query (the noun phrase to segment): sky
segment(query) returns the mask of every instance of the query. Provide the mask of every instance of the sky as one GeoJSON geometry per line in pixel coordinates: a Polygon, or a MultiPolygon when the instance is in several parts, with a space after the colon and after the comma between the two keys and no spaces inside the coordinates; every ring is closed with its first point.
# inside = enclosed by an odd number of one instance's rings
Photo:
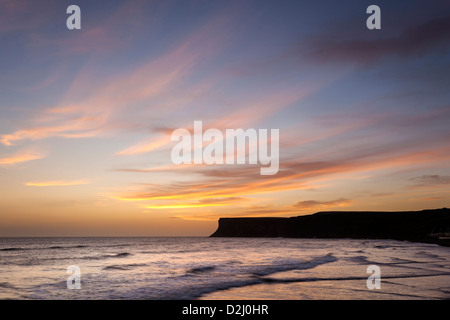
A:
{"type": "Polygon", "coordinates": [[[214,232],[219,217],[290,217],[322,211],[366,210],[371,211],[395,211],[450,207],[450,1],[428,1],[330,1],[171,0],[157,1],[0,0],[0,236],[207,236],[214,232]],[[279,129],[279,171],[274,175],[260,175],[260,165],[174,164],[171,159],[171,134],[175,129],[186,128],[192,132],[194,121],[202,121],[204,129],[279,129]],[[366,8],[374,3],[381,8],[381,30],[368,30],[366,8]],[[66,26],[68,5],[78,5],[81,10],[81,30],[69,30],[66,26]]]}

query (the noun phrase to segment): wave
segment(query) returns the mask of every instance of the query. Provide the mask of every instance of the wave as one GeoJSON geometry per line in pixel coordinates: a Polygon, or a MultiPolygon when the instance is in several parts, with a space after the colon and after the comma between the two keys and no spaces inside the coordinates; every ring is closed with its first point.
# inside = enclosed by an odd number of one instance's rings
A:
{"type": "Polygon", "coordinates": [[[122,266],[116,265],[110,265],[112,266],[107,266],[102,269],[104,270],[129,270],[130,268],[122,266]]]}
{"type": "Polygon", "coordinates": [[[127,252],[124,252],[120,253],[112,254],[108,254],[97,256],[92,256],[82,257],[79,259],[88,260],[98,260],[112,258],[124,258],[132,255],[132,254],[127,252]]]}
{"type": "Polygon", "coordinates": [[[74,246],[53,246],[46,248],[41,248],[44,249],[64,249],[81,248],[86,248],[90,246],[82,245],[76,245],[74,246]]]}
{"type": "Polygon", "coordinates": [[[105,255],[105,257],[126,257],[131,255],[133,254],[126,252],[122,252],[124,253],[119,253],[112,255],[105,255]]]}
{"type": "Polygon", "coordinates": [[[39,265],[47,261],[78,260],[99,260],[115,258],[125,258],[133,254],[126,252],[122,252],[124,253],[109,254],[93,256],[83,256],[79,257],[69,256],[45,257],[40,257],[30,258],[24,261],[0,261],[0,265],[3,264],[9,264],[21,266],[28,266],[39,265]]]}
{"type": "Polygon", "coordinates": [[[17,247],[1,248],[0,251],[15,251],[34,250],[45,250],[64,249],[68,249],[83,248],[87,248],[90,246],[84,245],[65,246],[61,246],[58,245],[54,246],[46,247],[38,248],[40,247],[34,248],[27,248],[17,247]]]}
{"type": "Polygon", "coordinates": [[[375,246],[374,247],[374,248],[381,249],[393,248],[395,246],[389,245],[377,245],[375,246]]]}
{"type": "MultiPolygon", "coordinates": [[[[323,264],[329,263],[337,260],[337,258],[330,254],[329,255],[313,258],[309,260],[273,260],[270,264],[257,266],[239,265],[230,266],[229,264],[195,266],[187,270],[190,275],[186,274],[170,277],[165,277],[162,286],[160,281],[156,279],[153,281],[145,282],[146,286],[134,287],[124,292],[125,286],[120,290],[105,290],[105,295],[101,295],[102,299],[141,299],[164,300],[189,300],[196,299],[213,292],[235,288],[267,283],[271,281],[266,276],[277,272],[291,270],[302,270],[311,269],[323,264]]],[[[67,282],[59,282],[40,285],[33,288],[33,292],[37,294],[48,293],[56,287],[60,289],[64,289],[67,282]]],[[[141,266],[147,266],[149,264],[131,263],[129,264],[112,264],[104,267],[103,270],[118,271],[116,272],[125,271],[141,266]]],[[[91,284],[99,281],[98,275],[94,274],[84,275],[82,282],[82,286],[91,284]]],[[[101,281],[107,284],[109,280],[101,279],[101,281]]],[[[78,298],[86,298],[84,295],[78,298]]],[[[36,298],[34,295],[29,298],[36,298]]],[[[117,256],[118,254],[108,256],[117,256]]]]}
{"type": "Polygon", "coordinates": [[[187,272],[187,274],[190,274],[195,273],[193,274],[200,273],[209,272],[214,270],[217,268],[214,266],[204,266],[202,267],[198,267],[189,269],[187,272]]]}
{"type": "Polygon", "coordinates": [[[443,261],[447,260],[445,258],[438,255],[423,251],[421,251],[417,252],[417,255],[420,256],[433,259],[440,260],[445,260],[443,261]]]}
{"type": "Polygon", "coordinates": [[[279,272],[294,270],[299,270],[312,269],[322,264],[333,262],[339,260],[331,254],[325,255],[327,256],[318,257],[306,262],[301,262],[294,260],[281,260],[274,264],[267,266],[262,266],[252,271],[252,274],[256,276],[264,276],[279,272]]]}
{"type": "Polygon", "coordinates": [[[13,289],[17,289],[14,286],[7,282],[0,282],[0,288],[13,289]]]}
{"type": "Polygon", "coordinates": [[[129,270],[135,267],[145,266],[148,264],[138,263],[134,263],[136,264],[132,264],[116,265],[112,265],[104,267],[103,270],[129,270]]]}
{"type": "Polygon", "coordinates": [[[199,252],[199,250],[197,249],[184,249],[182,250],[173,250],[175,251],[168,250],[150,251],[148,250],[144,251],[140,251],[141,254],[166,254],[171,253],[169,254],[184,253],[188,253],[199,252]]]}
{"type": "MultiPolygon", "coordinates": [[[[263,278],[264,282],[271,283],[285,283],[304,282],[327,281],[338,281],[361,280],[367,280],[367,276],[349,276],[347,277],[326,277],[322,278],[316,277],[294,278],[283,279],[273,278],[263,278]]],[[[432,272],[434,273],[412,274],[403,274],[388,276],[383,276],[383,279],[399,279],[412,278],[429,277],[442,276],[446,276],[450,275],[450,273],[446,272],[432,272]]]]}
{"type": "Polygon", "coordinates": [[[150,299],[172,300],[170,299],[185,300],[197,299],[207,294],[232,288],[243,287],[270,282],[264,277],[279,272],[294,270],[301,270],[312,269],[320,265],[337,261],[338,259],[331,254],[314,258],[308,261],[290,260],[278,260],[274,261],[270,264],[250,267],[233,268],[222,270],[220,266],[206,266],[193,268],[189,271],[198,270],[199,272],[193,272],[180,276],[167,279],[168,288],[162,292],[155,291],[155,288],[148,288],[148,294],[143,298],[150,299]],[[190,280],[186,282],[183,278],[190,275],[190,280]],[[213,276],[209,272],[215,272],[213,276]],[[172,281],[174,285],[170,285],[172,281]]]}
{"type": "Polygon", "coordinates": [[[101,245],[101,247],[111,247],[115,248],[122,247],[128,247],[131,245],[129,244],[113,244],[111,245],[101,245]]]}

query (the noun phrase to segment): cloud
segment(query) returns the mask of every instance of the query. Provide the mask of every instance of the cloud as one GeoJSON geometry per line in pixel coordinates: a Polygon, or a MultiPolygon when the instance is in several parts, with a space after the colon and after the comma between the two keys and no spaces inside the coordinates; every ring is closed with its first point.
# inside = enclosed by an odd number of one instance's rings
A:
{"type": "MultiPolygon", "coordinates": [[[[38,140],[52,137],[75,138],[81,138],[102,136],[117,129],[133,129],[133,123],[127,123],[126,112],[130,113],[134,106],[146,100],[152,99],[166,91],[184,75],[186,75],[194,57],[189,58],[189,54],[179,47],[175,51],[159,59],[153,60],[145,65],[130,73],[100,86],[95,86],[84,95],[83,101],[75,103],[69,99],[52,108],[45,109],[40,114],[29,121],[33,124],[9,134],[0,135],[0,142],[5,145],[13,145],[24,140],[38,140]],[[186,59],[182,61],[182,55],[186,59]]],[[[69,94],[76,95],[85,90],[76,79],[69,94]]],[[[87,78],[83,83],[90,82],[87,78]]],[[[89,78],[88,74],[84,75],[89,78]]]]}
{"type": "MultiPolygon", "coordinates": [[[[238,106],[231,110],[227,110],[226,115],[220,115],[209,121],[203,121],[203,127],[205,131],[208,128],[215,128],[224,131],[229,128],[245,128],[253,127],[262,121],[274,115],[279,111],[292,105],[308,95],[316,89],[311,86],[306,86],[300,88],[296,85],[282,90],[276,90],[265,92],[262,96],[260,93],[256,96],[250,95],[241,101],[238,106]]],[[[173,145],[170,136],[176,128],[162,127],[158,126],[151,130],[160,134],[158,137],[142,141],[123,150],[116,153],[116,155],[137,155],[150,152],[161,147],[173,145]]],[[[186,128],[193,135],[193,122],[181,127],[186,128]]],[[[204,145],[208,144],[205,141],[204,145]]]]}
{"type": "MultiPolygon", "coordinates": [[[[300,211],[312,210],[333,207],[344,207],[349,206],[352,201],[350,200],[341,198],[336,200],[328,201],[317,201],[313,200],[303,201],[298,201],[295,205],[283,206],[271,204],[259,205],[251,205],[234,209],[229,212],[225,211],[208,213],[188,214],[176,215],[172,217],[185,220],[210,221],[216,221],[220,218],[225,217],[281,217],[298,216],[300,211]]],[[[308,214],[310,213],[300,213],[300,215],[308,214]]]]}
{"type": "MultiPolygon", "coordinates": [[[[363,172],[410,167],[444,161],[450,159],[450,150],[447,143],[449,137],[441,134],[438,138],[431,136],[422,136],[417,139],[394,141],[390,140],[368,144],[359,134],[355,136],[355,144],[350,134],[370,126],[378,127],[379,122],[385,123],[385,117],[357,120],[360,118],[330,116],[330,119],[319,118],[319,127],[332,128],[334,121],[345,129],[345,143],[339,137],[335,139],[336,135],[326,136],[330,145],[313,143],[306,153],[305,148],[298,148],[290,154],[282,151],[281,154],[288,154],[289,158],[281,159],[279,172],[276,176],[264,177],[258,174],[259,166],[218,166],[196,165],[177,166],[168,164],[145,169],[133,168],[122,168],[117,171],[144,173],[176,173],[178,177],[183,177],[184,182],[164,182],[158,185],[151,184],[143,185],[130,191],[122,190],[115,193],[114,198],[125,201],[150,202],[162,209],[174,210],[182,208],[178,205],[189,205],[193,208],[201,208],[200,204],[210,199],[230,197],[245,197],[251,195],[269,193],[275,197],[277,192],[292,190],[307,190],[322,184],[324,180],[341,176],[348,177],[348,173],[363,172]],[[185,180],[190,174],[196,176],[190,181],[185,180]],[[345,126],[348,121],[352,126],[345,126]],[[158,201],[165,203],[159,206],[158,201]],[[339,143],[346,144],[341,147],[339,143]]],[[[241,216],[267,216],[292,215],[296,213],[333,207],[343,207],[351,205],[352,201],[344,198],[326,201],[314,200],[299,201],[296,205],[286,206],[266,206],[254,207],[244,203],[235,203],[232,211],[224,215],[241,216]]],[[[427,121],[447,116],[448,111],[444,113],[439,111],[434,114],[416,114],[410,117],[406,116],[388,125],[398,130],[399,125],[415,127],[427,121]]],[[[216,202],[216,214],[207,214],[199,209],[195,214],[187,215],[185,219],[204,220],[214,220],[223,215],[223,207],[216,202]]],[[[301,129],[297,134],[300,138],[290,137],[294,145],[302,138],[301,129]]],[[[379,134],[383,137],[389,136],[390,130],[384,130],[379,134]]]]}
{"type": "Polygon", "coordinates": [[[132,146],[124,150],[117,152],[116,155],[124,155],[128,156],[133,155],[137,155],[150,152],[163,146],[168,144],[170,141],[170,137],[169,137],[163,136],[165,137],[161,137],[147,141],[142,142],[132,146]]]}
{"type": "Polygon", "coordinates": [[[26,186],[43,187],[65,186],[69,186],[82,185],[89,184],[92,182],[91,181],[87,179],[83,179],[81,180],[69,181],[61,180],[49,181],[33,182],[29,182],[25,183],[26,186]]]}
{"type": "Polygon", "coordinates": [[[225,198],[246,195],[258,194],[288,190],[302,189],[302,184],[295,181],[279,181],[268,179],[266,181],[258,179],[247,181],[230,178],[228,179],[222,179],[206,180],[198,182],[181,182],[155,186],[153,185],[147,187],[148,191],[125,193],[120,194],[114,197],[119,200],[130,201],[167,200],[197,200],[213,198],[225,198]]]}
{"type": "Polygon", "coordinates": [[[183,202],[178,202],[170,204],[157,205],[153,205],[145,206],[145,208],[150,209],[184,209],[193,208],[212,207],[223,206],[237,203],[250,200],[249,199],[240,197],[228,197],[224,198],[211,198],[201,199],[197,201],[183,202]]]}
{"type": "Polygon", "coordinates": [[[319,63],[327,63],[332,62],[339,63],[343,62],[365,64],[375,62],[385,57],[390,56],[400,58],[419,56],[424,55],[435,49],[440,49],[447,50],[450,43],[450,16],[433,19],[419,25],[405,29],[401,35],[371,40],[360,39],[350,40],[346,40],[341,36],[330,35],[324,36],[319,40],[311,40],[311,45],[313,49],[308,53],[307,57],[319,63]]]}
{"type": "Polygon", "coordinates": [[[351,200],[343,198],[338,199],[329,201],[325,201],[309,200],[299,201],[291,207],[301,210],[309,210],[321,208],[340,207],[345,207],[349,206],[352,202],[351,200]]]}
{"type": "Polygon", "coordinates": [[[143,208],[150,209],[187,209],[196,208],[213,207],[217,207],[229,205],[241,202],[250,200],[250,199],[239,197],[228,197],[226,198],[213,198],[201,199],[197,201],[180,202],[176,202],[168,204],[147,205],[143,208]]]}
{"type": "Polygon", "coordinates": [[[198,202],[204,204],[219,203],[233,203],[237,202],[248,201],[249,199],[241,197],[229,197],[225,198],[215,198],[203,199],[198,202]]]}
{"type": "MultiPolygon", "coordinates": [[[[302,162],[296,159],[282,162],[278,174],[270,177],[259,175],[256,166],[247,165],[243,166],[217,166],[213,167],[198,165],[180,167],[177,172],[181,174],[196,174],[195,180],[179,182],[170,182],[158,184],[142,184],[133,190],[116,192],[112,197],[118,200],[151,203],[156,206],[155,201],[163,201],[166,209],[176,209],[168,206],[180,204],[178,203],[200,206],[207,199],[238,197],[246,197],[251,195],[272,193],[275,197],[277,192],[293,190],[308,190],[315,187],[324,180],[331,179],[350,173],[400,168],[426,163],[439,162],[450,158],[450,151],[449,147],[416,151],[407,149],[400,152],[388,146],[387,150],[366,150],[360,153],[347,152],[339,155],[340,159],[314,162],[302,162]]],[[[347,206],[352,203],[350,199],[341,198],[336,200],[324,201],[311,200],[301,201],[288,208],[265,208],[255,212],[248,212],[245,214],[274,214],[278,212],[293,212],[293,210],[314,210],[323,208],[347,206]]],[[[171,172],[170,167],[161,167],[161,172],[171,172]]],[[[158,172],[157,168],[148,172],[158,172]]],[[[240,209],[238,213],[245,213],[240,209]]]]}
{"type": "Polygon", "coordinates": [[[298,210],[291,208],[276,206],[272,204],[268,204],[266,205],[253,205],[240,208],[234,209],[230,212],[220,212],[206,213],[188,214],[176,215],[172,217],[175,218],[184,220],[207,221],[216,221],[220,218],[227,217],[269,217],[290,216],[294,216],[298,214],[298,210]]]}
{"type": "Polygon", "coordinates": [[[150,209],[185,209],[194,208],[211,207],[222,206],[226,204],[222,204],[218,203],[218,204],[213,203],[209,204],[193,203],[181,203],[183,204],[179,204],[159,205],[150,205],[145,207],[145,208],[150,209]]]}
{"type": "Polygon", "coordinates": [[[410,182],[411,180],[414,184],[414,187],[426,187],[431,186],[446,185],[450,185],[450,176],[445,176],[439,175],[435,174],[437,175],[424,175],[416,177],[410,178],[410,182]]]}
{"type": "MultiPolygon", "coordinates": [[[[161,118],[172,110],[177,109],[191,98],[192,92],[198,93],[208,88],[204,83],[214,83],[214,79],[208,79],[199,84],[194,81],[182,90],[176,90],[178,85],[194,72],[195,67],[213,59],[218,51],[225,46],[216,35],[225,25],[230,23],[227,15],[221,15],[218,20],[216,16],[204,23],[203,28],[195,29],[169,47],[162,49],[162,53],[138,64],[134,64],[131,70],[121,70],[111,75],[103,82],[95,72],[95,60],[88,62],[76,76],[61,102],[40,112],[37,116],[34,116],[17,130],[0,136],[0,142],[4,145],[14,145],[25,140],[38,140],[54,137],[73,138],[99,137],[118,130],[141,130],[145,126],[139,123],[147,119],[161,118]]],[[[94,29],[88,32],[89,39],[81,41],[83,45],[95,42],[107,31],[101,29],[94,29]]],[[[137,5],[130,8],[124,5],[127,16],[134,17],[133,12],[138,11],[140,5],[145,5],[145,1],[136,1],[137,5]]],[[[139,152],[134,145],[130,149],[124,150],[124,154],[139,152]]],[[[111,23],[117,24],[117,19],[112,19],[111,23]]]]}
{"type": "Polygon", "coordinates": [[[0,142],[4,145],[9,146],[13,145],[22,140],[38,140],[52,137],[75,138],[84,138],[97,136],[100,132],[99,126],[107,120],[103,115],[92,115],[84,117],[83,116],[74,118],[74,113],[69,116],[57,114],[50,115],[45,116],[45,120],[37,121],[39,122],[43,121],[48,122],[48,126],[38,126],[16,131],[10,134],[5,134],[0,136],[0,142]]]}
{"type": "Polygon", "coordinates": [[[26,162],[38,159],[40,159],[46,157],[42,154],[38,153],[34,153],[22,152],[23,153],[18,153],[14,155],[5,157],[0,157],[0,166],[5,167],[7,167],[26,162]]]}

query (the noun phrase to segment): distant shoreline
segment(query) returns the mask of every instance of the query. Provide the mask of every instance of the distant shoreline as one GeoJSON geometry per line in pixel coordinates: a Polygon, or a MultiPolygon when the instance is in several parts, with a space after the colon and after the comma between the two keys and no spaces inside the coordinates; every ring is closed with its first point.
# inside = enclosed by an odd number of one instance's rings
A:
{"type": "Polygon", "coordinates": [[[378,239],[402,240],[450,246],[450,208],[417,211],[387,212],[342,211],[328,212],[319,212],[314,214],[287,218],[269,217],[239,218],[220,218],[218,222],[218,228],[210,237],[274,237],[297,238],[325,238],[378,239]]]}

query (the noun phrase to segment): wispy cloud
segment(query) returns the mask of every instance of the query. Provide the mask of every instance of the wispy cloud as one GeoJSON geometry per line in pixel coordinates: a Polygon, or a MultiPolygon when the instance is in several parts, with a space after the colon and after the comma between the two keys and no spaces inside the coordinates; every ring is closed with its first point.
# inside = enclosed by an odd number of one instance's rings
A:
{"type": "MultiPolygon", "coordinates": [[[[46,108],[37,115],[28,120],[22,128],[11,133],[0,135],[0,142],[5,145],[13,145],[25,140],[38,140],[54,137],[75,138],[98,137],[117,130],[141,130],[141,126],[135,124],[142,120],[128,116],[138,109],[141,118],[149,118],[169,112],[170,108],[161,108],[161,104],[170,105],[167,101],[172,99],[167,94],[174,90],[175,86],[191,74],[196,65],[214,57],[214,53],[223,46],[213,36],[216,29],[228,21],[222,17],[219,21],[212,19],[206,22],[205,28],[192,31],[189,35],[177,42],[158,56],[154,56],[127,71],[122,70],[105,81],[98,83],[92,69],[87,66],[76,76],[63,101],[53,107],[46,108]],[[142,104],[148,106],[143,109],[142,104]]],[[[134,146],[128,150],[124,150],[124,154],[139,152],[134,146]]],[[[179,108],[178,104],[171,104],[172,108],[179,108]]],[[[195,82],[191,88],[197,88],[195,82]]]]}
{"type": "Polygon", "coordinates": [[[245,202],[251,199],[240,197],[226,197],[224,198],[211,198],[201,199],[197,201],[177,202],[170,204],[154,205],[150,205],[144,207],[150,209],[184,209],[193,208],[214,207],[223,206],[233,204],[245,202]]]}
{"type": "Polygon", "coordinates": [[[70,119],[64,117],[66,115],[54,114],[52,115],[46,115],[44,120],[41,118],[38,122],[46,121],[49,124],[45,126],[37,126],[25,129],[22,129],[10,134],[5,134],[0,137],[0,142],[4,145],[9,146],[13,145],[22,140],[38,140],[53,137],[76,138],[83,138],[97,136],[100,132],[99,125],[105,121],[105,117],[101,115],[95,116],[94,115],[83,117],[84,116],[74,118],[72,113],[70,119]]]}
{"type": "MultiPolygon", "coordinates": [[[[402,168],[406,166],[437,162],[450,158],[450,150],[446,148],[430,149],[426,151],[403,150],[403,153],[393,152],[388,148],[388,152],[382,154],[372,151],[342,155],[337,159],[330,161],[303,163],[297,159],[282,163],[278,175],[267,177],[258,175],[254,166],[237,166],[208,168],[203,166],[180,169],[180,173],[184,172],[199,175],[193,182],[177,182],[155,185],[145,185],[133,191],[127,192],[121,192],[113,196],[116,200],[143,202],[151,202],[153,206],[155,201],[169,201],[175,205],[180,201],[198,204],[206,199],[237,197],[280,192],[292,190],[308,190],[325,180],[356,172],[362,172],[398,168],[402,168]]],[[[352,201],[341,197],[340,199],[325,201],[313,200],[301,201],[289,208],[277,208],[282,212],[290,212],[294,210],[308,210],[333,207],[349,206],[352,201]]],[[[257,211],[262,214],[275,213],[273,208],[265,208],[266,211],[257,211]]],[[[160,169],[164,172],[171,169],[165,167],[160,169]]],[[[170,209],[170,207],[160,207],[170,209]]]]}
{"type": "Polygon", "coordinates": [[[322,63],[326,62],[351,63],[356,63],[365,64],[377,61],[384,57],[391,56],[401,58],[419,56],[423,55],[437,48],[448,49],[450,41],[450,16],[433,19],[421,24],[405,29],[401,35],[371,40],[362,39],[348,40],[342,37],[331,34],[312,41],[311,50],[307,57],[313,60],[322,63]]]}
{"type": "Polygon", "coordinates": [[[344,207],[350,206],[352,202],[353,201],[348,199],[342,198],[339,199],[326,201],[309,200],[299,201],[295,204],[292,207],[296,209],[303,210],[321,209],[323,208],[344,207]]]}
{"type": "Polygon", "coordinates": [[[413,187],[426,187],[433,186],[450,185],[450,176],[448,176],[435,174],[433,175],[424,175],[416,177],[410,178],[410,180],[414,183],[413,187]]]}
{"type": "Polygon", "coordinates": [[[202,212],[194,214],[185,213],[178,215],[174,215],[173,218],[185,220],[202,221],[216,221],[220,218],[227,217],[270,217],[291,216],[296,215],[299,211],[295,209],[269,204],[267,205],[254,205],[236,208],[232,211],[222,212],[216,212],[204,213],[202,212]]]}
{"type": "Polygon", "coordinates": [[[117,152],[116,155],[128,156],[133,155],[137,155],[147,153],[166,145],[170,142],[170,137],[165,136],[163,137],[156,138],[149,140],[151,141],[145,141],[132,146],[124,150],[117,152]]]}
{"type": "Polygon", "coordinates": [[[9,167],[18,164],[38,159],[41,159],[45,157],[43,154],[34,152],[20,152],[13,155],[4,157],[0,157],[0,166],[5,167],[9,167]]]}
{"type": "MultiPolygon", "coordinates": [[[[106,8],[94,2],[83,9],[83,29],[71,32],[65,29],[65,4],[57,0],[48,0],[43,4],[30,0],[0,0],[0,35],[5,44],[0,53],[3,68],[0,139],[0,146],[7,154],[0,155],[0,168],[27,167],[25,181],[22,170],[9,170],[7,179],[18,181],[24,194],[48,187],[56,201],[69,188],[93,183],[88,178],[96,170],[102,181],[94,188],[107,198],[105,212],[130,207],[133,212],[149,212],[148,221],[173,217],[190,220],[215,220],[222,216],[293,216],[326,209],[347,207],[364,198],[368,206],[385,209],[397,200],[407,202],[409,198],[445,202],[450,180],[448,175],[450,110],[448,102],[446,65],[450,39],[450,18],[441,1],[421,13],[417,3],[406,9],[400,4],[392,4],[381,31],[371,32],[364,27],[364,13],[338,9],[312,17],[316,23],[294,13],[303,6],[293,2],[282,6],[267,3],[234,1],[221,3],[173,1],[158,2],[141,0],[113,1],[106,8]],[[263,165],[173,165],[170,158],[171,132],[178,128],[186,128],[192,133],[194,120],[202,120],[204,129],[280,129],[280,166],[275,176],[260,176],[263,165]],[[29,149],[12,154],[16,145],[34,143],[54,150],[51,161],[31,161],[44,158],[43,154],[29,149]],[[45,172],[58,165],[74,172],[69,176],[53,176],[45,172]],[[68,143],[62,139],[85,139],[78,143],[68,143]],[[71,154],[83,157],[67,162],[71,154]],[[386,24],[396,15],[395,26],[386,24]]],[[[314,3],[300,14],[317,12],[314,3]]],[[[141,228],[140,215],[134,223],[141,228]]]]}
{"type": "Polygon", "coordinates": [[[145,208],[150,209],[184,209],[193,208],[212,207],[222,206],[226,204],[216,203],[207,204],[195,203],[183,203],[185,204],[181,204],[161,205],[150,205],[145,207],[145,208]]]}

